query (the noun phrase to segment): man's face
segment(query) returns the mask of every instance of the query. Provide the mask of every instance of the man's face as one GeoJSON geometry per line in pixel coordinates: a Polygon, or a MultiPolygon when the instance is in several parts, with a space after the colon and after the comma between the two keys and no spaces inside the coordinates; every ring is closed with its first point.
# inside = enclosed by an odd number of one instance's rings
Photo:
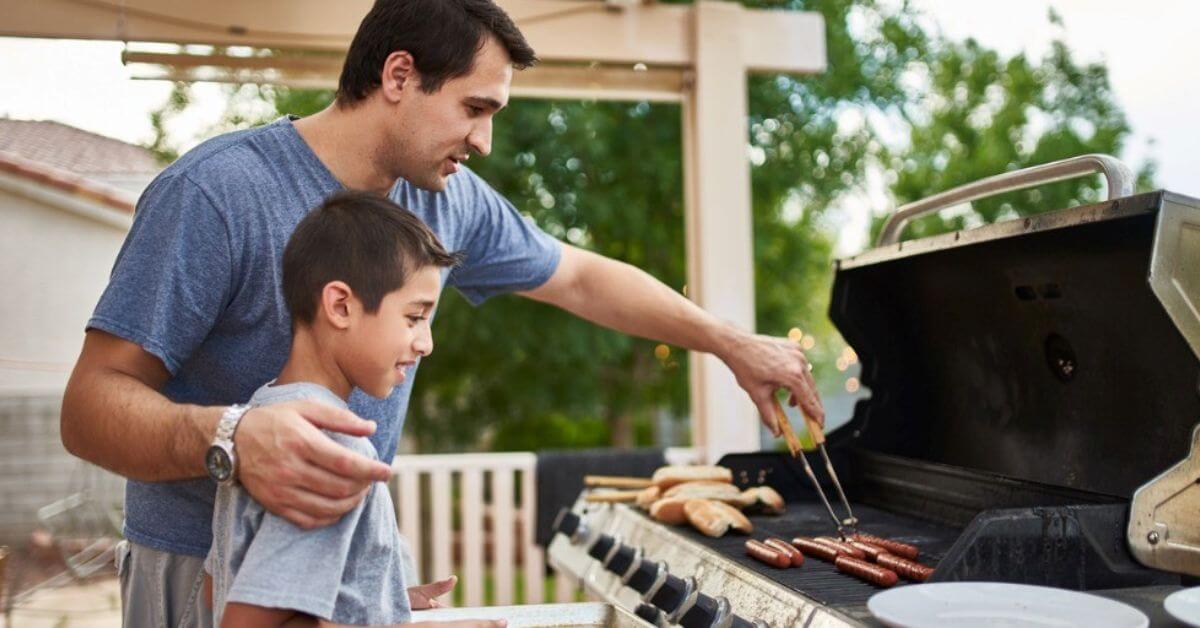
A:
{"type": "Polygon", "coordinates": [[[494,37],[488,36],[484,45],[476,55],[474,66],[469,74],[444,82],[440,90],[429,95],[418,88],[419,77],[404,89],[404,97],[395,105],[393,122],[398,140],[386,148],[387,159],[400,177],[419,187],[433,191],[445,190],[447,178],[458,171],[461,163],[473,153],[486,156],[491,150],[493,116],[508,103],[512,66],[507,52],[494,37]]]}

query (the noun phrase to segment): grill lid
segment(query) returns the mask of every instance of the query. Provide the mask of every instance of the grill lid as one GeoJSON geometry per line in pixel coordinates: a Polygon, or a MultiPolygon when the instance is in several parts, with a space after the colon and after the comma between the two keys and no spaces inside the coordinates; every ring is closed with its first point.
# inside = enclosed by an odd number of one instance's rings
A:
{"type": "Polygon", "coordinates": [[[1015,478],[1128,498],[1135,489],[1185,456],[1200,410],[1200,201],[1160,191],[875,249],[837,263],[830,316],[863,363],[861,379],[872,397],[858,403],[851,424],[829,437],[836,443],[852,439],[867,450],[997,473],[1015,478]]]}

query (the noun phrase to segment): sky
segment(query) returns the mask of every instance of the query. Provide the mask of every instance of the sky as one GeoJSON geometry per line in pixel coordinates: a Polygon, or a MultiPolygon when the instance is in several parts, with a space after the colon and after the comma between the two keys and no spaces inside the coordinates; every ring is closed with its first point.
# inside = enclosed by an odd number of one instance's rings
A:
{"type": "MultiPolygon", "coordinates": [[[[946,34],[954,38],[972,37],[1009,55],[1023,51],[1039,57],[1056,37],[1063,37],[1080,61],[1102,60],[1108,65],[1113,88],[1134,130],[1123,157],[1136,169],[1149,157],[1157,161],[1159,186],[1200,198],[1200,88],[1200,38],[1194,28],[1200,21],[1200,0],[1008,0],[1004,2],[973,0],[910,0],[915,7],[927,12],[946,34]],[[1051,24],[1047,18],[1051,6],[1063,17],[1064,29],[1051,24]]],[[[132,80],[130,70],[120,64],[121,43],[60,41],[0,38],[0,115],[24,119],[51,119],[131,142],[145,142],[152,137],[147,113],[165,101],[171,86],[161,81],[132,80]]],[[[169,128],[179,138],[196,135],[219,118],[224,102],[220,86],[202,83],[195,88],[195,105],[169,128]]],[[[837,249],[843,253],[861,249],[869,212],[886,210],[886,199],[874,198],[850,211],[837,249]]]]}

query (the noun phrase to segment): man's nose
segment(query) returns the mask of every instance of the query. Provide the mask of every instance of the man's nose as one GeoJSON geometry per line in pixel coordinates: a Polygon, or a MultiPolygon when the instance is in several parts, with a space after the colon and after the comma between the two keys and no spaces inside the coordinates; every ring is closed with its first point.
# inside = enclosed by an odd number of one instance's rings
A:
{"type": "Polygon", "coordinates": [[[487,156],[491,152],[492,134],[492,123],[490,117],[486,120],[482,121],[473,128],[467,139],[468,144],[473,151],[481,156],[487,156]]]}

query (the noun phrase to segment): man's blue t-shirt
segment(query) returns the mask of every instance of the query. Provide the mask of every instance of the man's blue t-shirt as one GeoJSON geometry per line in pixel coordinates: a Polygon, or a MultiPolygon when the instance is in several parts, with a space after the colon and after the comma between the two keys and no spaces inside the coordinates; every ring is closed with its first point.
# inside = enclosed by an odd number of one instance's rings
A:
{"type": "MultiPolygon", "coordinates": [[[[290,348],[290,318],[281,293],[282,254],[289,236],[304,215],[343,187],[320,161],[286,117],[269,125],[216,137],[194,148],[161,173],[140,197],[134,222],[115,263],[110,281],[88,325],[135,343],[161,360],[171,374],[162,392],[174,402],[209,405],[241,404],[282,369],[290,348]]],[[[426,222],[449,250],[465,252],[466,262],[445,276],[444,284],[456,287],[473,305],[498,294],[538,287],[553,275],[561,254],[560,244],[521,216],[510,203],[466,168],[449,178],[446,191],[433,193],[399,180],[389,196],[426,222]]],[[[125,534],[131,541],[163,551],[204,557],[210,546],[215,485],[208,478],[164,483],[127,482],[125,534]]],[[[383,401],[354,390],[349,405],[356,414],[379,424],[371,440],[383,461],[394,456],[414,380],[411,376],[383,401]]]]}

